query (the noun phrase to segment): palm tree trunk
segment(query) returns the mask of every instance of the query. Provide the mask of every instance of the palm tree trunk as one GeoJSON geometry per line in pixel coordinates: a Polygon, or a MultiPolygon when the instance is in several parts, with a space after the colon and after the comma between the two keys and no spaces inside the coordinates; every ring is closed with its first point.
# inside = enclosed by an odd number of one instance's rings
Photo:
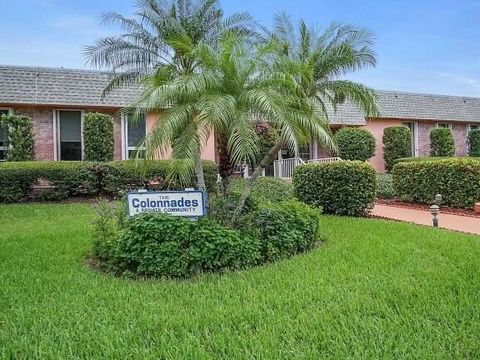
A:
{"type": "Polygon", "coordinates": [[[206,190],[206,186],[204,176],[203,164],[201,160],[201,150],[200,147],[195,157],[195,174],[197,179],[197,183],[198,189],[204,191],[206,190]]]}
{"type": "Polygon", "coordinates": [[[285,146],[285,140],[281,140],[276,143],[262,159],[257,166],[254,171],[250,178],[246,182],[244,190],[238,202],[235,210],[232,217],[232,223],[235,223],[238,219],[242,211],[245,204],[246,200],[250,194],[256,181],[261,174],[264,169],[276,159],[280,150],[285,146]]]}
{"type": "Polygon", "coordinates": [[[225,195],[227,191],[228,185],[230,178],[233,174],[233,168],[227,146],[227,138],[223,132],[215,135],[216,141],[216,148],[218,156],[218,169],[221,181],[220,190],[225,195]]]}

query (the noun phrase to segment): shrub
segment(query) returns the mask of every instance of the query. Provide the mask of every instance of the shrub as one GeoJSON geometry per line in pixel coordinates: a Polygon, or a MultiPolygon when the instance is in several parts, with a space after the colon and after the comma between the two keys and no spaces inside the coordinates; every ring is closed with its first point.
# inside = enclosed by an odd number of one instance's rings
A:
{"type": "Polygon", "coordinates": [[[265,205],[259,210],[250,214],[250,220],[246,223],[249,229],[257,229],[258,233],[257,236],[261,243],[261,256],[263,262],[274,261],[282,258],[286,258],[298,253],[308,250],[315,246],[319,240],[320,215],[321,211],[296,201],[291,201],[274,204],[269,204],[265,205]]]}
{"type": "Polygon", "coordinates": [[[6,133],[6,145],[8,149],[6,156],[6,161],[30,161],[34,159],[34,149],[33,126],[32,121],[29,117],[13,115],[4,115],[0,117],[0,127],[4,129],[6,133]]]}
{"type": "MultiPolygon", "coordinates": [[[[134,160],[128,160],[126,161],[114,161],[106,164],[106,173],[104,179],[104,188],[106,193],[112,195],[119,195],[126,190],[138,188],[152,188],[160,190],[167,189],[183,189],[185,186],[166,181],[170,160],[160,160],[148,162],[147,166],[138,163],[134,160]]],[[[206,186],[208,192],[215,192],[217,188],[217,167],[215,163],[211,161],[203,161],[204,174],[206,186]]],[[[193,178],[191,183],[185,187],[197,187],[193,178]]]]}
{"type": "Polygon", "coordinates": [[[377,174],[377,198],[382,199],[390,199],[394,197],[395,195],[392,180],[392,176],[389,174],[377,174]]]}
{"type": "Polygon", "coordinates": [[[443,203],[449,206],[461,208],[469,208],[473,207],[474,203],[480,201],[480,162],[472,159],[456,159],[454,158],[434,161],[402,162],[395,165],[392,173],[393,177],[393,183],[396,194],[405,200],[422,203],[433,203],[435,195],[438,193],[443,195],[443,203]]]}
{"type": "MultiPolygon", "coordinates": [[[[291,183],[285,180],[271,177],[262,177],[257,179],[251,193],[251,198],[255,203],[278,202],[294,199],[293,191],[293,187],[291,183]]],[[[230,192],[242,193],[245,185],[245,179],[236,179],[231,182],[230,187],[230,192]]]]}
{"type": "Polygon", "coordinates": [[[468,143],[469,147],[468,154],[471,157],[480,157],[480,129],[473,129],[469,131],[468,136],[468,143]]]}
{"type": "Polygon", "coordinates": [[[334,141],[336,142],[338,149],[338,155],[344,160],[353,160],[366,161],[374,156],[376,146],[375,137],[367,130],[359,128],[349,127],[342,127],[334,136],[334,141]]]}
{"type": "Polygon", "coordinates": [[[376,174],[372,166],[367,163],[355,161],[342,161],[323,164],[310,164],[297,167],[294,172],[293,177],[293,182],[295,194],[297,198],[309,205],[320,207],[327,213],[357,216],[365,215],[372,208],[376,195],[376,174]]]}
{"type": "Polygon", "coordinates": [[[392,170],[395,160],[411,156],[412,152],[411,135],[410,129],[404,126],[394,126],[385,128],[383,134],[383,143],[384,159],[386,167],[387,172],[390,172],[392,170]]]}
{"type": "Polygon", "coordinates": [[[89,113],[84,116],[83,123],[84,156],[85,161],[103,162],[112,161],[114,153],[114,143],[113,122],[111,116],[99,113],[89,113]]]}
{"type": "Polygon", "coordinates": [[[440,128],[434,128],[430,133],[430,138],[431,156],[438,157],[450,157],[455,156],[455,148],[453,136],[452,131],[448,128],[440,128]]]}
{"type": "Polygon", "coordinates": [[[50,200],[60,200],[79,195],[93,195],[98,193],[99,189],[96,176],[91,170],[89,163],[75,162],[8,162],[0,165],[0,202],[17,202],[26,201],[31,199],[50,200]],[[34,186],[41,190],[38,194],[34,194],[34,186]]]}
{"type": "Polygon", "coordinates": [[[107,246],[98,250],[98,244],[106,244],[102,239],[96,241],[93,252],[98,253],[107,248],[110,257],[107,262],[109,270],[125,275],[164,277],[189,277],[202,272],[219,272],[232,269],[238,269],[254,265],[258,262],[260,255],[258,241],[254,238],[240,235],[238,231],[222,227],[210,219],[206,218],[195,221],[183,218],[178,218],[163,214],[145,213],[130,218],[126,221],[124,230],[117,233],[117,239],[112,241],[109,234],[106,238],[116,245],[114,249],[107,246]]]}

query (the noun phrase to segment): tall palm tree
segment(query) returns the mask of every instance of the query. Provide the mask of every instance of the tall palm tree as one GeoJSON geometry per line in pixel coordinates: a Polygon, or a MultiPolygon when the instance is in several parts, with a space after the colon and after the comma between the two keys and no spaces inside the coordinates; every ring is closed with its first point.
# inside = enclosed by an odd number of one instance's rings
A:
{"type": "MultiPolygon", "coordinates": [[[[93,45],[86,47],[84,52],[89,64],[98,68],[111,70],[114,74],[113,78],[104,90],[104,95],[117,88],[125,86],[142,84],[145,78],[159,72],[165,76],[166,72],[172,78],[176,76],[195,73],[198,69],[198,62],[192,55],[191,49],[203,41],[207,42],[215,46],[221,34],[229,32],[253,37],[258,36],[256,29],[257,25],[247,12],[237,13],[225,18],[217,0],[136,0],[137,10],[134,17],[126,17],[118,13],[110,12],[103,15],[103,22],[120,26],[124,33],[116,36],[107,37],[99,40],[93,45]]],[[[203,183],[202,174],[197,173],[199,184],[203,183]]],[[[197,170],[202,171],[200,164],[197,170]]]]}
{"type": "MultiPolygon", "coordinates": [[[[274,30],[270,37],[276,43],[277,55],[274,65],[277,72],[289,75],[295,79],[296,86],[284,88],[286,105],[294,112],[289,116],[298,117],[300,127],[306,130],[312,136],[304,138],[308,141],[316,140],[312,126],[324,126],[324,131],[320,140],[331,148],[335,148],[327,129],[329,112],[336,111],[338,105],[350,100],[362,109],[367,117],[378,114],[376,97],[373,90],[361,84],[340,78],[350,72],[376,64],[376,56],[373,50],[373,39],[368,31],[347,25],[332,25],[319,35],[312,29],[307,27],[303,19],[299,21],[298,27],[294,26],[290,18],[285,14],[280,14],[274,18],[274,30]]],[[[234,214],[234,218],[239,216],[256,180],[264,168],[272,162],[285,144],[285,140],[281,137],[276,145],[265,156],[258,164],[247,184],[234,214]]]]}

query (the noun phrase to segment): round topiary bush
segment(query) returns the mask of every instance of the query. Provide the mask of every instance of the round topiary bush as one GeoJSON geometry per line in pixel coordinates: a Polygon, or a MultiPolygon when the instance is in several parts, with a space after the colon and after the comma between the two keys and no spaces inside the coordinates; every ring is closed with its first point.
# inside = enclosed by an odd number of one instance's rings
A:
{"type": "Polygon", "coordinates": [[[349,127],[342,127],[334,136],[334,140],[336,143],[338,150],[338,155],[344,160],[353,160],[366,161],[374,156],[376,146],[375,137],[367,130],[359,128],[349,127]]]}
{"type": "Polygon", "coordinates": [[[383,143],[384,159],[387,172],[391,171],[397,159],[409,157],[412,155],[411,133],[410,129],[404,126],[394,126],[385,128],[383,132],[383,143]]]}
{"type": "Polygon", "coordinates": [[[431,156],[436,157],[451,157],[455,156],[455,147],[454,140],[452,132],[449,128],[444,128],[441,127],[432,129],[430,134],[430,138],[431,156]]]}
{"type": "Polygon", "coordinates": [[[469,131],[468,136],[468,142],[469,148],[468,155],[471,157],[480,157],[480,129],[473,129],[469,131]]]}
{"type": "Polygon", "coordinates": [[[365,162],[353,161],[341,161],[323,164],[310,164],[297,167],[294,172],[293,177],[294,192],[298,199],[310,205],[323,208],[324,212],[340,215],[362,216],[370,211],[376,198],[376,173],[372,166],[365,162]]]}

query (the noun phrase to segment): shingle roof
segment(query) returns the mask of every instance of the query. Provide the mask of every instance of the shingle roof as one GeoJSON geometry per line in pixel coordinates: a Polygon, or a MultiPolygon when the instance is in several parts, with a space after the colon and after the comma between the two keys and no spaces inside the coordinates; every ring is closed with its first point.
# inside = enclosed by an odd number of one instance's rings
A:
{"type": "Polygon", "coordinates": [[[110,81],[112,74],[105,72],[86,70],[77,70],[58,68],[11,66],[0,65],[0,103],[9,104],[28,104],[51,105],[86,106],[121,107],[132,105],[141,90],[136,87],[117,89],[102,100],[101,95],[103,90],[110,81]]]}
{"type": "MultiPolygon", "coordinates": [[[[472,122],[480,122],[480,98],[453,96],[414,93],[391,91],[377,90],[378,101],[380,117],[385,118],[411,119],[445,121],[472,122]]],[[[351,103],[346,103],[339,106],[336,113],[330,115],[330,121],[334,124],[365,125],[365,118],[362,112],[358,107],[351,103]]]]}
{"type": "MultiPolygon", "coordinates": [[[[101,93],[112,77],[111,73],[89,70],[77,70],[58,68],[11,66],[0,65],[0,104],[30,104],[49,105],[123,107],[133,105],[140,93],[140,87],[123,88],[116,90],[102,99],[101,93]]],[[[480,98],[425,94],[390,91],[377,91],[380,116],[386,118],[413,119],[419,119],[443,121],[455,121],[480,122],[480,98]]],[[[339,105],[336,114],[331,109],[329,117],[332,124],[347,125],[365,125],[365,117],[362,111],[351,102],[339,105]]]]}

